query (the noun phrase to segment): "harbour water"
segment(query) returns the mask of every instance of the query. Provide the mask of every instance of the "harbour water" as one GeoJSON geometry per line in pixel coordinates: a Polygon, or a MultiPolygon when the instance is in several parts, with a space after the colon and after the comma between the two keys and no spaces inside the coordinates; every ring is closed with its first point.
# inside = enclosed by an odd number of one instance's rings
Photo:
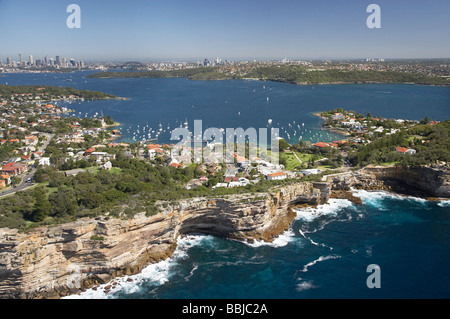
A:
{"type": "Polygon", "coordinates": [[[0,83],[12,85],[43,85],[70,86],[75,88],[104,92],[127,98],[127,100],[89,101],[69,103],[60,101],[59,105],[68,107],[77,111],[72,115],[93,117],[97,114],[111,115],[114,120],[121,123],[122,140],[130,142],[156,138],[159,143],[174,143],[178,140],[171,140],[171,131],[177,127],[188,127],[192,133],[194,120],[202,120],[203,130],[209,127],[224,128],[278,128],[281,136],[291,143],[297,143],[300,138],[314,142],[324,142],[342,139],[342,135],[320,129],[320,119],[312,114],[318,111],[324,111],[339,107],[365,114],[369,112],[373,115],[390,118],[403,118],[411,120],[420,120],[427,116],[434,120],[444,120],[450,118],[450,88],[446,87],[394,84],[364,84],[301,86],[283,83],[242,80],[204,81],[194,81],[182,78],[154,79],[90,79],[85,77],[94,71],[84,72],[40,74],[8,74],[0,78],[0,83]]]}
{"type": "MultiPolygon", "coordinates": [[[[315,208],[299,210],[289,230],[271,243],[256,242],[251,244],[200,234],[180,238],[177,249],[172,257],[159,263],[150,265],[137,275],[116,279],[117,284],[106,292],[104,285],[69,298],[261,298],[280,299],[303,298],[450,298],[450,200],[428,201],[418,198],[401,196],[386,192],[355,191],[355,195],[362,198],[362,205],[356,205],[345,199],[333,199],[328,203],[315,208]],[[381,288],[368,288],[366,281],[369,274],[366,267],[371,264],[379,265],[381,272],[381,288]]],[[[85,79],[86,71],[67,74],[8,74],[0,78],[0,83],[12,85],[57,85],[100,91],[128,98],[124,100],[92,101],[65,103],[75,110],[75,115],[92,117],[97,113],[108,115],[120,123],[124,141],[139,140],[159,131],[158,143],[171,143],[170,130],[181,125],[191,127],[195,119],[202,119],[204,127],[222,128],[279,127],[281,135],[291,142],[297,142],[300,137],[314,142],[341,139],[341,135],[320,130],[320,120],[311,113],[340,107],[378,116],[419,120],[427,116],[434,120],[447,120],[450,116],[450,88],[413,85],[387,84],[300,86],[282,83],[238,80],[214,81],[192,81],[185,79],[85,79]]]]}

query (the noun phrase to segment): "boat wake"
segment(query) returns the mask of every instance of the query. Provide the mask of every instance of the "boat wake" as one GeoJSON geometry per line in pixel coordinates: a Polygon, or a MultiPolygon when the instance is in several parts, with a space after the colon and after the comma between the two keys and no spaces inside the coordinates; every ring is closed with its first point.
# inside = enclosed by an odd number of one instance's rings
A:
{"type": "Polygon", "coordinates": [[[341,258],[341,256],[337,255],[330,255],[326,256],[321,256],[317,259],[313,261],[306,264],[301,271],[303,272],[307,272],[309,267],[313,266],[318,263],[323,261],[335,259],[341,258]]]}

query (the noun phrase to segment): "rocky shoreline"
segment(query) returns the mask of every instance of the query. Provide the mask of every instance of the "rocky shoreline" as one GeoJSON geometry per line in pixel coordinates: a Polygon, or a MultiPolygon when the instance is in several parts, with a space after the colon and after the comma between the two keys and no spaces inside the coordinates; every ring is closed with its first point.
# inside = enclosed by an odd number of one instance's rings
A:
{"type": "Polygon", "coordinates": [[[395,181],[400,181],[409,187],[419,190],[429,197],[450,198],[450,175],[447,169],[429,167],[419,168],[376,167],[372,166],[355,172],[351,171],[344,175],[330,176],[326,182],[301,182],[291,185],[275,188],[268,193],[235,195],[228,198],[196,198],[171,204],[154,216],[145,216],[145,213],[136,214],[132,219],[125,220],[109,218],[104,216],[93,219],[81,219],[71,223],[50,227],[43,227],[28,233],[21,233],[13,229],[0,228],[0,298],[57,298],[76,293],[100,284],[110,283],[114,278],[139,273],[146,265],[169,258],[177,248],[177,237],[195,233],[210,234],[248,242],[256,240],[272,241],[289,228],[296,215],[292,209],[301,206],[314,206],[326,203],[329,198],[346,198],[357,204],[361,204],[361,199],[352,195],[352,189],[380,190],[395,190],[395,181]]]}
{"type": "Polygon", "coordinates": [[[245,241],[257,240],[272,241],[280,234],[288,229],[296,215],[289,207],[298,204],[318,205],[327,202],[329,193],[328,184],[324,183],[307,182],[277,188],[266,194],[254,194],[236,195],[229,198],[199,198],[183,201],[170,205],[156,215],[147,217],[144,213],[136,214],[132,219],[124,220],[109,218],[104,216],[93,219],[81,219],[71,223],[50,227],[43,227],[28,233],[21,233],[13,229],[0,229],[0,298],[57,298],[75,293],[99,284],[107,283],[116,277],[138,273],[147,265],[170,257],[177,247],[177,237],[192,233],[210,234],[245,241]]]}

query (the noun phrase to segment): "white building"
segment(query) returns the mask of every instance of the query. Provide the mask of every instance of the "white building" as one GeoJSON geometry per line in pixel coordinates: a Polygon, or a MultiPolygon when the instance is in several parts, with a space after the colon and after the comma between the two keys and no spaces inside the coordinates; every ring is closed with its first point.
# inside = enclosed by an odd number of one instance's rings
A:
{"type": "Polygon", "coordinates": [[[287,177],[286,173],[282,172],[274,172],[276,173],[271,173],[266,175],[267,180],[279,180],[286,179],[287,177]]]}
{"type": "Polygon", "coordinates": [[[110,170],[112,167],[112,163],[109,161],[106,162],[106,163],[100,166],[100,168],[106,170],[110,170]]]}
{"type": "Polygon", "coordinates": [[[318,174],[322,171],[319,169],[307,169],[300,171],[302,173],[306,176],[314,174],[318,174]]]}
{"type": "Polygon", "coordinates": [[[50,158],[48,157],[43,157],[39,159],[39,165],[45,165],[49,166],[50,164],[50,158]]]}

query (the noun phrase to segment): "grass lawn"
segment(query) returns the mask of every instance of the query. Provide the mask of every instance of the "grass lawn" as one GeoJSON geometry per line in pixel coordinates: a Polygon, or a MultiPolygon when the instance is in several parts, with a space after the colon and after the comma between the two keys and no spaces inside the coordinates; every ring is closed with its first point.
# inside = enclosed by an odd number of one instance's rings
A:
{"type": "Polygon", "coordinates": [[[299,166],[304,165],[306,165],[314,158],[316,161],[324,157],[317,155],[313,154],[295,152],[296,156],[298,157],[295,156],[293,151],[288,151],[281,153],[282,154],[280,155],[286,159],[286,170],[292,171],[293,170],[299,166]]]}
{"type": "MultiPolygon", "coordinates": [[[[95,175],[101,170],[99,166],[95,166],[91,167],[85,168],[85,170],[95,175]]],[[[110,170],[111,173],[118,173],[122,171],[122,169],[117,167],[112,167],[110,170]]]]}
{"type": "Polygon", "coordinates": [[[382,163],[379,165],[386,166],[390,166],[395,164],[399,162],[397,161],[393,161],[395,162],[390,162],[382,163]]]}

